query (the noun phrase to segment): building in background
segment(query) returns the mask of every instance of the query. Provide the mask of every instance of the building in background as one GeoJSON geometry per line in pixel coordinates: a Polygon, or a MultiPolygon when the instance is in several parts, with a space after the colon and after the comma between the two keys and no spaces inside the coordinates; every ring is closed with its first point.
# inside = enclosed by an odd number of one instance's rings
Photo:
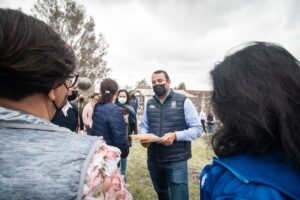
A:
{"type": "MultiPolygon", "coordinates": [[[[199,114],[201,106],[203,108],[205,112],[208,112],[211,106],[211,101],[212,91],[189,90],[188,90],[174,90],[174,91],[184,95],[189,98],[191,99],[191,100],[194,104],[199,114]]],[[[138,111],[138,115],[142,115],[145,104],[154,94],[153,89],[136,88],[134,91],[137,98],[138,98],[139,102],[138,111]]]]}

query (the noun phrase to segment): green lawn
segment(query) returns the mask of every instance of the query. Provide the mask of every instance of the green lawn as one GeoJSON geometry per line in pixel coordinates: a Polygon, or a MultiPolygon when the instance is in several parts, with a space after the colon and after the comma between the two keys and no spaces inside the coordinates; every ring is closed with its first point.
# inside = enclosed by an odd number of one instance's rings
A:
{"type": "MultiPolygon", "coordinates": [[[[146,162],[147,158],[147,152],[146,148],[142,147],[138,142],[133,142],[133,146],[131,147],[127,165],[126,178],[129,185],[129,190],[132,194],[135,200],[153,200],[157,199],[147,168],[146,162]]],[[[192,143],[192,158],[188,161],[189,169],[189,184],[190,200],[199,200],[199,188],[200,183],[199,176],[202,169],[206,164],[211,162],[211,159],[213,155],[211,148],[208,145],[210,139],[206,136],[205,136],[198,139],[192,143]]]]}

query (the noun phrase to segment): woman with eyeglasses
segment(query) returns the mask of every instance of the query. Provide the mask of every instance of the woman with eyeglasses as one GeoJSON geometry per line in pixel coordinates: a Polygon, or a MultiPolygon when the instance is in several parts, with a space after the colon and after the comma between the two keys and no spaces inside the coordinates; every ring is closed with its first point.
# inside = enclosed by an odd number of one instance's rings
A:
{"type": "Polygon", "coordinates": [[[55,115],[52,119],[51,122],[61,127],[64,127],[69,129],[73,132],[78,132],[78,129],[80,124],[78,107],[73,103],[71,102],[78,98],[78,92],[76,84],[77,83],[78,75],[73,75],[75,76],[70,76],[68,80],[70,85],[68,87],[69,91],[68,95],[67,100],[64,105],[55,115]]]}
{"type": "Polygon", "coordinates": [[[75,69],[75,58],[73,50],[45,23],[35,18],[28,16],[17,10],[5,9],[0,9],[0,139],[0,199],[10,199],[14,200],[29,199],[90,199],[94,198],[103,199],[133,199],[127,190],[121,175],[118,171],[119,151],[108,145],[97,137],[75,135],[68,129],[55,125],[50,122],[54,115],[64,107],[67,101],[69,91],[76,83],[77,77],[74,73],[75,69]],[[113,187],[117,180],[118,188],[113,187]]]}

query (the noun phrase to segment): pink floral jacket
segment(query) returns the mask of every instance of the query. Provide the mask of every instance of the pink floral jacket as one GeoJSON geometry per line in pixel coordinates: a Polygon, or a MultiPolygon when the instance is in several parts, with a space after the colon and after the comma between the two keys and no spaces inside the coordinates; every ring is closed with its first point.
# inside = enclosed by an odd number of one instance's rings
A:
{"type": "Polygon", "coordinates": [[[93,157],[90,165],[87,171],[83,192],[82,200],[94,200],[98,199],[105,200],[132,200],[132,195],[128,192],[126,184],[124,180],[119,171],[118,164],[120,160],[121,151],[118,148],[108,145],[103,141],[99,148],[95,153],[93,157]]]}

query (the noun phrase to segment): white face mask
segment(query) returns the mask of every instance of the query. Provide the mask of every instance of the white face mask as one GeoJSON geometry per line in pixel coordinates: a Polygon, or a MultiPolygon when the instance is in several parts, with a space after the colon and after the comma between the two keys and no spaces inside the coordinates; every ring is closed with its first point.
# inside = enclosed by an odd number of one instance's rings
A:
{"type": "Polygon", "coordinates": [[[127,100],[127,98],[123,97],[118,97],[118,102],[121,104],[125,104],[127,100]]]}

